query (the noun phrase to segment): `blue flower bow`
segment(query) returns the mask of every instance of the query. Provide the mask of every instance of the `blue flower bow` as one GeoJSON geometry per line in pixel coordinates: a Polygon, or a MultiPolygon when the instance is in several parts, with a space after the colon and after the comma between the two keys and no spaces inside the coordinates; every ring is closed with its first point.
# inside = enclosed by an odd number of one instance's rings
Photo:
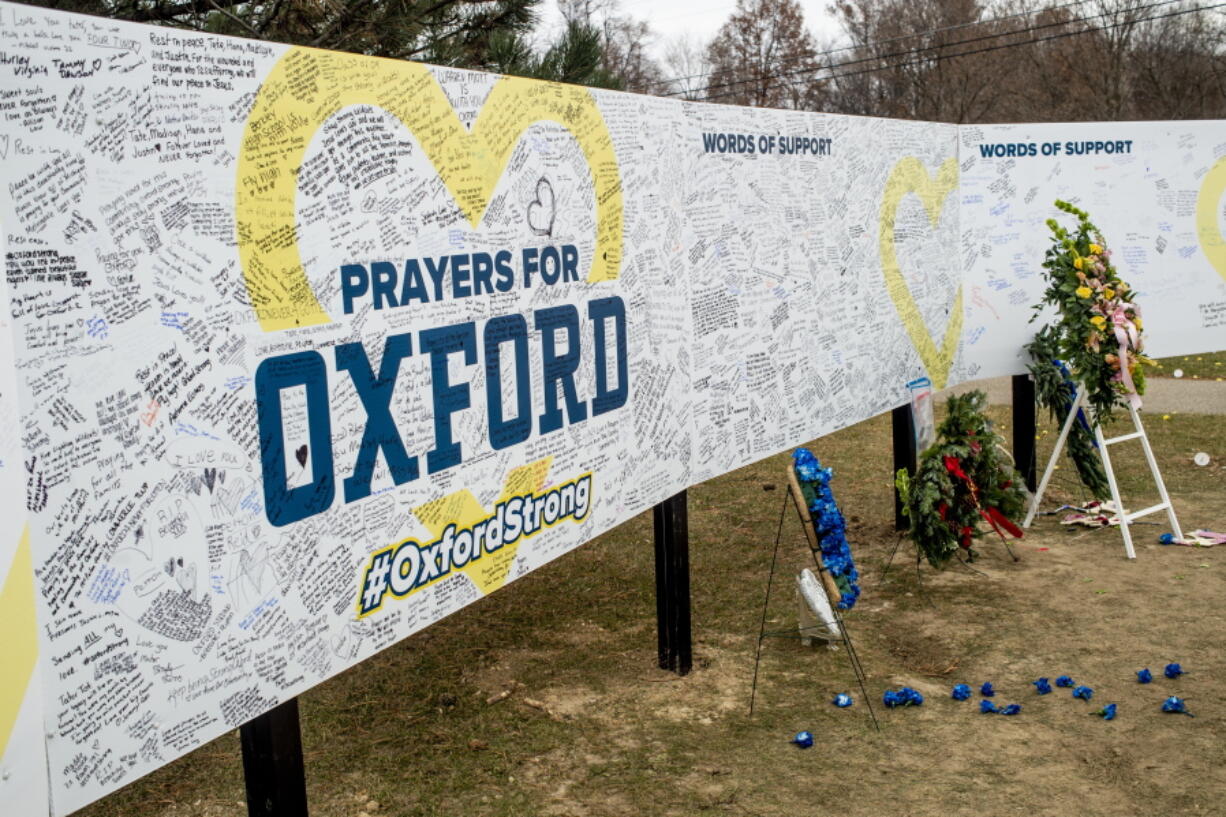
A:
{"type": "Polygon", "coordinates": [[[1015,704],[1008,705],[1000,710],[1000,714],[1008,716],[1016,715],[1020,713],[1022,708],[1020,704],[1015,704]]]}
{"type": "Polygon", "coordinates": [[[1042,677],[1032,683],[1036,686],[1037,694],[1044,695],[1050,693],[1052,688],[1047,677],[1042,677]]]}
{"type": "Polygon", "coordinates": [[[1147,668],[1137,671],[1137,678],[1139,683],[1144,684],[1148,684],[1152,682],[1152,672],[1147,668]]]}
{"type": "Polygon", "coordinates": [[[980,692],[983,697],[992,697],[995,695],[995,691],[991,682],[985,682],[981,687],[980,692]]]}
{"type": "Polygon", "coordinates": [[[1176,696],[1171,696],[1164,701],[1161,708],[1164,713],[1175,713],[1186,714],[1193,718],[1192,713],[1188,712],[1184,701],[1176,696]]]}
{"type": "Polygon", "coordinates": [[[998,713],[1001,711],[991,700],[980,700],[980,710],[981,714],[987,714],[998,713]]]}
{"type": "Polygon", "coordinates": [[[801,731],[796,734],[792,740],[792,743],[803,749],[812,747],[814,743],[814,736],[808,731],[801,731]]]}
{"type": "Polygon", "coordinates": [[[832,701],[832,703],[838,707],[842,708],[851,707],[854,701],[851,696],[845,693],[841,693],[836,695],[832,701]]]}
{"type": "Polygon", "coordinates": [[[1169,663],[1164,669],[1164,675],[1170,679],[1176,679],[1183,674],[1185,674],[1179,663],[1169,663]]]}
{"type": "Polygon", "coordinates": [[[1063,674],[1056,679],[1055,686],[1063,688],[1068,687],[1072,687],[1076,684],[1071,677],[1063,674]]]}
{"type": "Polygon", "coordinates": [[[904,687],[897,691],[887,690],[883,696],[883,703],[889,708],[893,708],[901,706],[918,706],[923,704],[923,697],[921,693],[909,687],[904,687]]]}
{"type": "Polygon", "coordinates": [[[954,686],[951,693],[951,697],[955,700],[962,701],[967,700],[971,694],[971,689],[969,685],[964,683],[961,683],[954,686]]]}
{"type": "Polygon", "coordinates": [[[1105,720],[1109,721],[1115,719],[1118,704],[1112,703],[1105,706],[1099,710],[1091,714],[1100,716],[1105,720]]]}
{"type": "Polygon", "coordinates": [[[1076,687],[1072,692],[1073,697],[1082,699],[1088,701],[1092,698],[1093,692],[1092,688],[1084,685],[1076,687]]]}

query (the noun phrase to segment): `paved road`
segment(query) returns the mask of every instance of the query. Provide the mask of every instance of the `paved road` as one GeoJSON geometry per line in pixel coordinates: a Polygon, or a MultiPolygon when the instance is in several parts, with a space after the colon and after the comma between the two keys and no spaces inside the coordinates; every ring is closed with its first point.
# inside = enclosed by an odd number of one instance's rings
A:
{"type": "MultiPolygon", "coordinates": [[[[1148,378],[1146,394],[1143,398],[1143,412],[1150,414],[1176,412],[1209,414],[1226,414],[1226,382],[1162,378],[1148,378]]],[[[1001,377],[961,384],[938,394],[938,400],[949,394],[959,394],[975,389],[986,390],[990,404],[1011,404],[1011,377],[1001,377]]]]}

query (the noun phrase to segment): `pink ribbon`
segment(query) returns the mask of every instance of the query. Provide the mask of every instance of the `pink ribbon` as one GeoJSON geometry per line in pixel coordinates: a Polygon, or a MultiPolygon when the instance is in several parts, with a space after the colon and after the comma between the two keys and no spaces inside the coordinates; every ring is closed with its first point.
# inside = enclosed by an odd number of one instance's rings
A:
{"type": "Polygon", "coordinates": [[[1139,352],[1139,333],[1132,321],[1126,315],[1125,308],[1122,304],[1118,304],[1109,316],[1113,325],[1115,336],[1119,346],[1118,362],[1120,379],[1124,385],[1129,401],[1134,408],[1141,408],[1141,399],[1137,394],[1129,370],[1127,353],[1130,345],[1139,352]]]}

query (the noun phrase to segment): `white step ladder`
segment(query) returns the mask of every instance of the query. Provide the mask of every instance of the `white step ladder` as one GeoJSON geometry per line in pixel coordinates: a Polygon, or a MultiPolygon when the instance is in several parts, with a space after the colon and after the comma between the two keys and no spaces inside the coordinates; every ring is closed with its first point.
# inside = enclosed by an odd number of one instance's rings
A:
{"type": "Polygon", "coordinates": [[[1183,535],[1138,412],[1135,406],[1127,404],[1136,431],[1111,438],[1105,438],[1097,418],[1093,414],[1087,402],[1084,387],[1079,387],[1036,492],[1033,496],[1022,527],[1029,528],[1037,512],[1040,503],[1080,409],[1084,409],[1092,424],[1110,488],[1112,501],[1120,521],[1119,525],[1128,559],[1136,559],[1129,525],[1133,520],[1165,509],[1174,537],[1182,539],[1183,535]],[[1125,513],[1108,450],[1108,446],[1134,439],[1139,439],[1161,500],[1158,504],[1130,513],[1125,513]]]}

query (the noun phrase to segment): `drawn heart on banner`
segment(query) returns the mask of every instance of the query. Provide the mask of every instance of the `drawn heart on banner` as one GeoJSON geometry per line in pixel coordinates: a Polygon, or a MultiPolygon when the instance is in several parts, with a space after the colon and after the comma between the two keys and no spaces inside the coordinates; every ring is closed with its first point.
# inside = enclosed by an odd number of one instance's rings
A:
{"type": "Polygon", "coordinates": [[[529,204],[527,212],[528,223],[531,230],[535,235],[551,236],[554,222],[556,217],[556,206],[552,185],[547,178],[541,178],[536,184],[536,199],[529,204]]]}
{"type": "Polygon", "coordinates": [[[297,176],[316,131],[342,108],[359,105],[375,106],[395,116],[412,133],[472,227],[478,226],[516,146],[528,128],[538,122],[555,122],[570,130],[589,166],[597,212],[596,246],[587,280],[594,283],[618,278],[623,238],[621,179],[611,136],[593,97],[585,88],[505,77],[495,81],[471,129],[463,125],[429,68],[419,64],[291,47],[265,77],[248,117],[237,164],[235,210],[240,259],[247,290],[262,328],[266,332],[332,322],[312,290],[299,253],[296,212],[297,176]]]}
{"type": "Polygon", "coordinates": [[[963,321],[963,291],[960,283],[955,295],[945,333],[938,346],[924,321],[922,313],[900,269],[895,242],[895,222],[898,209],[905,196],[912,193],[918,196],[933,228],[939,224],[945,201],[958,186],[958,165],[954,158],[946,159],[933,179],[920,160],[914,157],[905,157],[896,164],[886,182],[880,213],[879,248],[882,267],[887,289],[912,343],[936,389],[945,388],[957,349],[963,321]]]}
{"type": "Polygon", "coordinates": [[[1219,214],[1226,191],[1226,157],[1219,159],[1207,175],[1198,196],[1196,220],[1198,237],[1202,249],[1211,265],[1222,277],[1226,280],[1226,236],[1219,224],[1219,214]]]}

